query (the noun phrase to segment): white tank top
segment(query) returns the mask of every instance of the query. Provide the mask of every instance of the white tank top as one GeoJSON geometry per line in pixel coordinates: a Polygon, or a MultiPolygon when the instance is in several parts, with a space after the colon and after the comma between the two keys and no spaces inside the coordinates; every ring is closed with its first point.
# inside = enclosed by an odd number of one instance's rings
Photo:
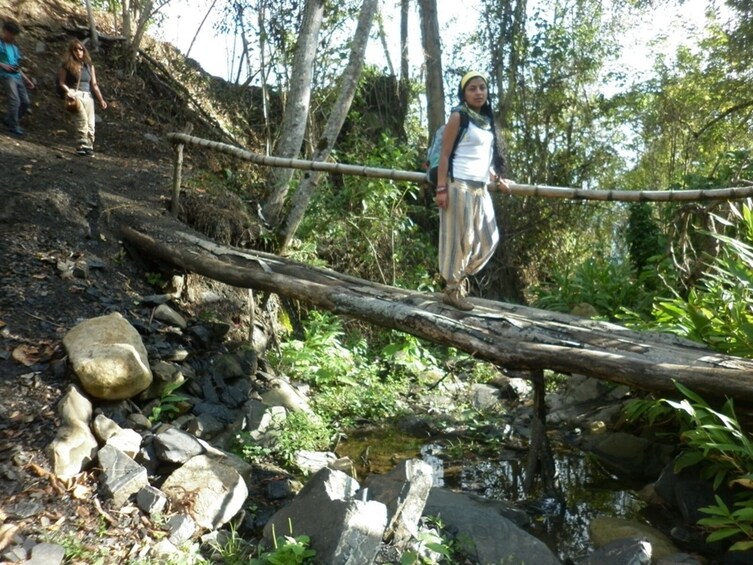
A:
{"type": "Polygon", "coordinates": [[[467,129],[457,146],[452,163],[452,173],[454,178],[483,182],[488,182],[490,178],[490,171],[493,155],[493,134],[491,130],[484,130],[469,122],[467,129]]]}

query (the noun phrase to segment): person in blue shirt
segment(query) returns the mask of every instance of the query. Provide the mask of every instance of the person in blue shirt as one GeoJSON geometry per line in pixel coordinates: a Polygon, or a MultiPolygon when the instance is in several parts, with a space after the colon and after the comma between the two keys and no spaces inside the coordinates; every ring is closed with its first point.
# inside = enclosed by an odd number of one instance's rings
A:
{"type": "Polygon", "coordinates": [[[30,101],[28,90],[34,89],[34,83],[24,73],[21,69],[21,55],[20,50],[16,44],[16,38],[21,31],[19,25],[12,21],[4,22],[0,31],[0,82],[3,86],[8,98],[8,108],[6,116],[3,120],[10,133],[21,137],[24,133],[19,124],[20,118],[27,113],[30,107],[30,101]]]}

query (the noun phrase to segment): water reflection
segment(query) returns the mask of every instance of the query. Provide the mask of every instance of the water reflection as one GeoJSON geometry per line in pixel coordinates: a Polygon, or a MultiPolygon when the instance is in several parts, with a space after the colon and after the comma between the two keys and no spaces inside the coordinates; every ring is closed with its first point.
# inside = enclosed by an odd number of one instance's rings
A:
{"type": "Polygon", "coordinates": [[[442,453],[442,447],[438,444],[428,444],[423,446],[422,446],[420,451],[422,460],[431,466],[433,477],[433,487],[445,487],[444,474],[444,461],[439,457],[442,453]]]}
{"type": "Polygon", "coordinates": [[[514,453],[496,461],[475,461],[464,464],[453,485],[447,477],[447,486],[474,493],[490,499],[513,501],[527,509],[533,520],[532,533],[547,544],[561,559],[585,554],[591,546],[588,533],[589,525],[593,518],[600,515],[616,517],[637,518],[645,505],[630,488],[618,482],[581,454],[559,453],[555,457],[555,466],[564,498],[564,506],[555,498],[544,496],[540,493],[528,498],[523,488],[525,462],[514,453]]]}
{"type": "Polygon", "coordinates": [[[573,558],[586,554],[592,548],[589,537],[589,525],[596,516],[606,516],[631,518],[646,522],[640,512],[645,506],[632,489],[633,485],[609,475],[582,453],[575,451],[555,451],[555,468],[564,498],[563,502],[539,492],[528,496],[523,489],[527,450],[504,450],[493,459],[475,459],[467,456],[456,462],[448,456],[449,448],[445,448],[439,443],[428,443],[395,430],[369,430],[351,434],[338,450],[338,456],[348,455],[355,462],[360,478],[375,473],[388,473],[400,460],[420,457],[430,465],[434,472],[434,486],[474,493],[489,499],[513,502],[527,510],[532,520],[531,533],[546,543],[560,559],[573,558]]]}

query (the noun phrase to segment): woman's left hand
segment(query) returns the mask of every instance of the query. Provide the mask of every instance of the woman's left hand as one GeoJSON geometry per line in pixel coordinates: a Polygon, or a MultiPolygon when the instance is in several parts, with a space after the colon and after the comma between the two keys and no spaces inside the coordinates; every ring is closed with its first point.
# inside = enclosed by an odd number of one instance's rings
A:
{"type": "Polygon", "coordinates": [[[103,110],[107,109],[108,105],[106,101],[103,98],[100,102],[100,106],[102,110],[103,110]]]}
{"type": "Polygon", "coordinates": [[[499,191],[510,195],[512,191],[510,185],[513,182],[507,179],[496,178],[495,181],[496,186],[499,191]]]}

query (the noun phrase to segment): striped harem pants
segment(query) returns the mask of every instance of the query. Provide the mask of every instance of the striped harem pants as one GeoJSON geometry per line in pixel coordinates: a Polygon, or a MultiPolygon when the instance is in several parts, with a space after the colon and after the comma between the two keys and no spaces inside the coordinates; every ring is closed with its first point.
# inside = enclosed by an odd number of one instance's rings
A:
{"type": "Polygon", "coordinates": [[[484,183],[460,179],[456,179],[448,185],[447,207],[440,209],[439,264],[439,272],[448,284],[457,284],[466,277],[477,273],[483,268],[492,256],[499,242],[499,236],[492,199],[484,183]]]}

